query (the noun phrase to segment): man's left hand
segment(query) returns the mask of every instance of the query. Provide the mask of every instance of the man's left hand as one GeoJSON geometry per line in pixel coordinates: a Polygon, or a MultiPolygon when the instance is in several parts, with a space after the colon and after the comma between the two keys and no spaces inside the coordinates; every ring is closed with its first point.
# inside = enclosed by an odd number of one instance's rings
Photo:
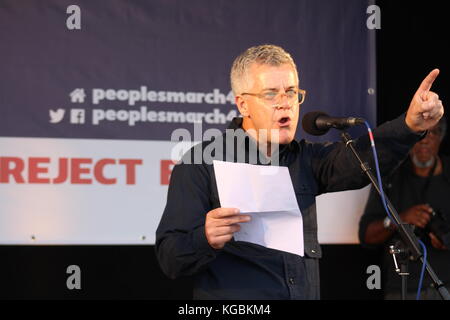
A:
{"type": "Polygon", "coordinates": [[[411,130],[415,132],[422,132],[430,129],[436,125],[444,114],[444,108],[442,102],[437,94],[431,91],[431,88],[440,71],[436,68],[425,78],[413,98],[406,115],[406,123],[411,130]]]}

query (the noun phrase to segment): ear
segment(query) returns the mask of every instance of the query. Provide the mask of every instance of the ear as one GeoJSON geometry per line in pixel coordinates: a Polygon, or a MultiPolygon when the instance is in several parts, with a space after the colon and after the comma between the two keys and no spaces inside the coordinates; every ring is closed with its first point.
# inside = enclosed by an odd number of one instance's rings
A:
{"type": "Polygon", "coordinates": [[[249,117],[248,103],[247,102],[242,96],[236,96],[235,98],[235,102],[238,109],[240,113],[243,117],[249,117]]]}

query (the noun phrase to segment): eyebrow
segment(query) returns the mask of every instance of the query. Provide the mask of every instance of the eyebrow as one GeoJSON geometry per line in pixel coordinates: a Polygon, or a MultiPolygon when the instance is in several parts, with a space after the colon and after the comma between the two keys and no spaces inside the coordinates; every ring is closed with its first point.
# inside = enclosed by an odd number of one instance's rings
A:
{"type": "MultiPolygon", "coordinates": [[[[277,91],[280,89],[276,88],[265,88],[261,91],[277,91]]],[[[297,86],[293,85],[295,86],[290,86],[284,89],[286,90],[293,89],[293,88],[297,88],[297,86]]]]}

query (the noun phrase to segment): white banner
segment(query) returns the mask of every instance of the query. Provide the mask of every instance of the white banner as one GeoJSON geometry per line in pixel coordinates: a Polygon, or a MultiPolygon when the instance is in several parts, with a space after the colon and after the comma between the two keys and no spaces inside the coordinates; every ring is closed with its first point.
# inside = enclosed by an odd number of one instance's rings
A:
{"type": "Polygon", "coordinates": [[[173,142],[114,140],[23,138],[0,138],[0,244],[153,244],[155,240],[155,231],[164,207],[167,194],[167,185],[172,165],[170,159],[173,142]]]}
{"type": "MultiPolygon", "coordinates": [[[[171,159],[174,142],[152,141],[73,139],[34,138],[0,138],[0,244],[155,244],[155,232],[166,203],[168,183],[173,165],[171,159]]],[[[368,188],[363,190],[324,195],[317,198],[318,211],[319,239],[320,243],[358,243],[357,232],[358,222],[367,198],[368,188]]],[[[180,153],[182,148],[176,148],[180,153]]]]}

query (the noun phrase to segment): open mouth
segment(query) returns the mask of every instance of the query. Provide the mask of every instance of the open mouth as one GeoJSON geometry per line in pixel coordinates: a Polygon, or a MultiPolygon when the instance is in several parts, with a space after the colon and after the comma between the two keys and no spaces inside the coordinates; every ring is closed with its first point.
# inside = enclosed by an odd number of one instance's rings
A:
{"type": "Polygon", "coordinates": [[[278,121],[278,125],[281,127],[285,127],[290,125],[291,119],[288,117],[284,117],[279,120],[278,121]]]}

